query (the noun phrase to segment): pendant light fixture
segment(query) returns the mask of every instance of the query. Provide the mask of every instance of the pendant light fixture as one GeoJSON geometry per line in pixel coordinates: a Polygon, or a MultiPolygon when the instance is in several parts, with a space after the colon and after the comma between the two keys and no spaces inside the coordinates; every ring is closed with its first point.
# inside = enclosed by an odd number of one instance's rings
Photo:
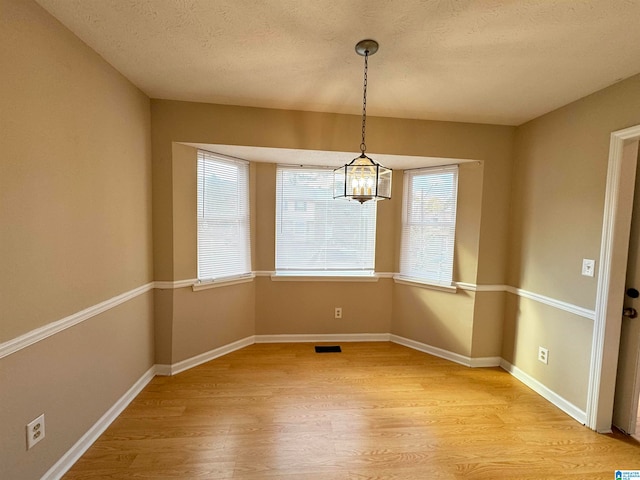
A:
{"type": "Polygon", "coordinates": [[[360,147],[361,154],[346,165],[334,170],[334,198],[344,198],[359,201],[361,204],[369,200],[391,199],[391,188],[392,170],[375,162],[365,154],[366,150],[365,136],[366,132],[366,111],[367,89],[368,57],[378,51],[379,45],[375,40],[367,39],[357,43],[355,49],[358,55],[364,56],[364,75],[362,121],[362,135],[360,147]]]}

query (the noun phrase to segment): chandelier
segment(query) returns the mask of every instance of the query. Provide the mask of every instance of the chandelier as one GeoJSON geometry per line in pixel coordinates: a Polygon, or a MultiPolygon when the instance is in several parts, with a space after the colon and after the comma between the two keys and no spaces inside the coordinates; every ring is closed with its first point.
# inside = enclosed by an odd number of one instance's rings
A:
{"type": "Polygon", "coordinates": [[[364,75],[361,142],[360,146],[361,154],[349,163],[334,170],[334,198],[345,198],[349,200],[355,200],[361,203],[371,200],[377,201],[391,198],[392,170],[375,162],[365,154],[366,150],[365,136],[366,132],[366,111],[367,89],[368,57],[378,51],[379,45],[375,40],[367,39],[357,43],[355,49],[358,55],[364,56],[364,75]]]}

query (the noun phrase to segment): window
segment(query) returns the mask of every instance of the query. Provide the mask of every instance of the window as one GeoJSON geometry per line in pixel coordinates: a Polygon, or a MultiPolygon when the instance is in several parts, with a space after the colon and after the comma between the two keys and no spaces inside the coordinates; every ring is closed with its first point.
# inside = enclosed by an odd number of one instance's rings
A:
{"type": "Polygon", "coordinates": [[[243,275],[251,272],[249,229],[249,208],[248,163],[241,161],[227,159],[199,150],[197,165],[197,185],[198,195],[197,199],[198,237],[198,280],[208,280],[243,275]]]}
{"type": "Polygon", "coordinates": [[[332,169],[283,166],[278,166],[276,192],[276,270],[280,273],[352,275],[373,273],[375,256],[376,202],[362,203],[333,199],[333,173],[332,169]]]}
{"type": "Polygon", "coordinates": [[[404,175],[403,216],[400,275],[433,284],[450,286],[452,282],[457,194],[457,166],[444,167],[406,171],[404,175]]]}

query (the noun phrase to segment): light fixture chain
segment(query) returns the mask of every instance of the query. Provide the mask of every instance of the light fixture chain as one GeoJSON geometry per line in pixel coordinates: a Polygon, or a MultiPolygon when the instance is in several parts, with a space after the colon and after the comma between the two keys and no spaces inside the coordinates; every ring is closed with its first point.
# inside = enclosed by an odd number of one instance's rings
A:
{"type": "Polygon", "coordinates": [[[364,83],[363,84],[363,98],[362,121],[362,141],[360,146],[361,152],[364,156],[366,149],[365,139],[366,125],[366,109],[367,87],[368,59],[369,51],[367,49],[365,52],[364,83]]]}

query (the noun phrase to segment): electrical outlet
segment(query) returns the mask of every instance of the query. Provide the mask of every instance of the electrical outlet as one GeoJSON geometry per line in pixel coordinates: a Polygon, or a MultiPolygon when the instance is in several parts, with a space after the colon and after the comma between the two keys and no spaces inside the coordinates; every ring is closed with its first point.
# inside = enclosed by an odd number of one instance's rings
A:
{"type": "Polygon", "coordinates": [[[37,443],[44,439],[45,435],[45,419],[44,414],[42,414],[26,425],[27,443],[27,450],[31,449],[37,443]]]}
{"type": "Polygon", "coordinates": [[[582,275],[585,276],[593,277],[594,276],[595,264],[595,260],[589,259],[583,259],[582,266],[582,275]]]}
{"type": "Polygon", "coordinates": [[[342,317],[342,308],[340,307],[335,307],[335,313],[334,318],[337,319],[341,319],[342,317]]]}
{"type": "Polygon", "coordinates": [[[548,349],[541,346],[539,346],[538,356],[538,360],[544,364],[548,364],[548,361],[549,353],[548,349]]]}

